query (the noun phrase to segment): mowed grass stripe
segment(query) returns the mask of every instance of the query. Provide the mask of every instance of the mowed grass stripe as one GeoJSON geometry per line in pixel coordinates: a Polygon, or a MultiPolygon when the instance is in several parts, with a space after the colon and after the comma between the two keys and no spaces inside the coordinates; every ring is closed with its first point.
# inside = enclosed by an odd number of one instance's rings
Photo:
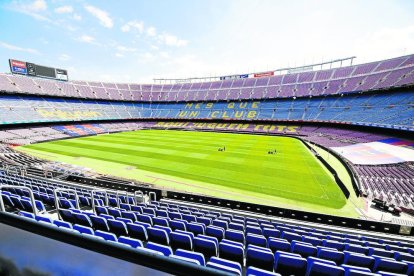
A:
{"type": "Polygon", "coordinates": [[[337,208],[343,206],[346,201],[342,193],[332,178],[302,143],[298,140],[286,137],[277,137],[220,133],[147,130],[82,138],[31,145],[28,148],[69,156],[90,158],[133,166],[143,170],[205,182],[230,187],[240,191],[245,191],[261,192],[265,194],[337,208]],[[273,144],[280,154],[272,155],[267,155],[268,146],[273,144]],[[216,147],[224,144],[233,150],[222,152],[218,152],[216,147]]]}

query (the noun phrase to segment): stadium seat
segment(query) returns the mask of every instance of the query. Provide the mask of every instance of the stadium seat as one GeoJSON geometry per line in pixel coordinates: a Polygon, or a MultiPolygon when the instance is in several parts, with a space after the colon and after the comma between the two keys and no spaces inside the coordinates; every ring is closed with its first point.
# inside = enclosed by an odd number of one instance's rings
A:
{"type": "Polygon", "coordinates": [[[252,266],[270,271],[273,271],[274,263],[274,256],[270,249],[266,248],[262,248],[249,246],[247,249],[246,254],[246,265],[247,267],[252,266]]]}
{"type": "Polygon", "coordinates": [[[76,224],[74,225],[73,226],[73,230],[75,230],[81,233],[81,234],[85,234],[94,235],[94,230],[93,232],[92,228],[81,225],[76,224]]]}
{"type": "Polygon", "coordinates": [[[170,243],[169,235],[168,234],[166,230],[153,227],[149,227],[147,230],[148,233],[148,237],[149,241],[156,243],[158,243],[164,245],[169,245],[170,243]]]}
{"type": "Polygon", "coordinates": [[[204,224],[193,222],[191,222],[187,224],[187,231],[194,233],[196,235],[200,234],[204,234],[205,232],[205,228],[206,228],[204,224]]]}
{"type": "Polygon", "coordinates": [[[244,250],[242,246],[238,246],[227,242],[222,240],[219,244],[219,254],[220,258],[222,258],[237,262],[243,265],[244,254],[244,250]]]}
{"type": "Polygon", "coordinates": [[[128,232],[126,224],[124,222],[113,219],[108,219],[107,222],[110,229],[110,232],[114,233],[117,236],[128,236],[128,232]]]}
{"type": "Polygon", "coordinates": [[[208,260],[212,257],[214,257],[218,256],[218,247],[217,243],[211,240],[212,239],[203,238],[199,236],[194,238],[194,251],[202,253],[204,255],[206,260],[208,260]]]}
{"type": "Polygon", "coordinates": [[[145,227],[142,225],[137,224],[133,223],[127,223],[127,227],[130,238],[131,237],[139,240],[146,241],[148,240],[148,235],[145,227]]]}
{"type": "Polygon", "coordinates": [[[210,225],[206,227],[206,234],[213,237],[217,238],[218,241],[221,241],[224,237],[225,230],[222,228],[210,225]]]}
{"type": "Polygon", "coordinates": [[[306,275],[313,276],[325,275],[334,276],[341,276],[345,275],[345,272],[344,268],[336,266],[337,265],[332,265],[321,262],[313,262],[310,267],[309,269],[309,273],[306,275]]]}
{"type": "Polygon", "coordinates": [[[186,250],[181,249],[177,249],[175,252],[175,255],[187,258],[196,260],[201,266],[205,266],[205,259],[203,254],[196,252],[194,252],[186,250]]]}
{"type": "Polygon", "coordinates": [[[148,242],[146,246],[147,249],[153,250],[161,253],[165,256],[169,256],[173,254],[173,253],[172,249],[168,246],[159,244],[152,242],[148,242]]]}
{"type": "Polygon", "coordinates": [[[369,268],[372,272],[372,270],[374,266],[375,259],[371,256],[366,256],[362,254],[344,251],[344,264],[352,265],[357,266],[369,268]]]}
{"type": "Polygon", "coordinates": [[[131,238],[129,237],[121,236],[118,238],[118,242],[121,243],[131,246],[132,248],[143,247],[143,243],[139,240],[131,238]]]}
{"type": "Polygon", "coordinates": [[[246,276],[281,276],[280,274],[272,272],[251,266],[248,266],[246,272],[246,276]]]}
{"type": "Polygon", "coordinates": [[[188,250],[192,250],[193,248],[193,243],[191,238],[190,235],[187,235],[183,233],[175,232],[171,232],[170,237],[170,245],[171,247],[174,251],[179,248],[188,250]]]}
{"type": "Polygon", "coordinates": [[[110,230],[106,219],[99,216],[93,215],[92,216],[91,214],[90,219],[93,224],[93,228],[96,230],[99,230],[107,232],[111,231],[110,230]]]}
{"type": "Polygon", "coordinates": [[[408,268],[408,264],[403,262],[396,261],[392,259],[386,258],[376,257],[374,266],[373,270],[374,272],[383,271],[395,273],[405,274],[407,272],[408,268]]]}
{"type": "Polygon", "coordinates": [[[342,264],[344,260],[344,253],[337,250],[332,250],[328,248],[323,248],[319,247],[318,249],[317,256],[319,258],[333,261],[338,265],[342,264]]]}
{"type": "Polygon", "coordinates": [[[96,231],[95,232],[95,236],[101,237],[107,241],[110,241],[117,242],[117,236],[116,238],[115,234],[107,232],[101,231],[102,230],[98,230],[96,231]]]}
{"type": "Polygon", "coordinates": [[[285,252],[276,252],[275,255],[275,271],[283,275],[304,275],[306,271],[307,264],[307,260],[301,257],[295,256],[288,254],[283,253],[285,252]]]}
{"type": "Polygon", "coordinates": [[[246,245],[255,245],[263,247],[266,247],[267,245],[267,241],[265,237],[266,236],[253,234],[252,233],[248,233],[246,237],[246,245]]]}
{"type": "Polygon", "coordinates": [[[283,231],[281,235],[281,238],[285,239],[290,242],[294,240],[298,241],[302,241],[302,237],[298,234],[292,232],[284,231],[283,231]]]}
{"type": "Polygon", "coordinates": [[[216,257],[211,257],[208,263],[207,264],[208,267],[212,267],[220,270],[238,275],[242,275],[242,267],[240,263],[216,257]]]}
{"type": "Polygon", "coordinates": [[[226,239],[242,243],[243,245],[245,242],[245,237],[243,232],[241,231],[233,230],[229,229],[225,231],[225,237],[226,239]]]}
{"type": "Polygon", "coordinates": [[[57,220],[55,220],[54,219],[53,224],[59,227],[70,229],[73,229],[72,224],[68,222],[57,220]]]}
{"type": "Polygon", "coordinates": [[[291,248],[291,243],[284,239],[274,238],[269,238],[268,245],[269,243],[269,247],[273,252],[280,251],[284,251],[289,252],[291,248]]]}
{"type": "Polygon", "coordinates": [[[302,242],[296,241],[292,241],[291,246],[291,252],[300,254],[302,257],[306,258],[310,256],[316,256],[317,254],[317,248],[309,244],[302,242]]]}

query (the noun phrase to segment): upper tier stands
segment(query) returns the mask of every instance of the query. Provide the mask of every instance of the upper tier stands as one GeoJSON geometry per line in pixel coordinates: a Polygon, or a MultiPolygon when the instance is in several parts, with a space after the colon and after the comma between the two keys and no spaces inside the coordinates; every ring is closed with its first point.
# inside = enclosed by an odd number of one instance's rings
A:
{"type": "Polygon", "coordinates": [[[110,100],[153,102],[207,101],[279,98],[300,97],[341,94],[353,92],[384,89],[414,84],[414,55],[410,55],[391,59],[351,66],[325,70],[281,75],[269,77],[240,79],[198,83],[162,84],[145,85],[141,84],[127,84],[79,81],[62,82],[22,76],[5,74],[0,74],[0,91],[26,94],[110,100]]]}
{"type": "Polygon", "coordinates": [[[230,102],[177,103],[167,102],[162,103],[110,102],[74,99],[29,97],[25,96],[14,96],[4,95],[0,96],[0,124],[32,123],[68,121],[140,119],[211,119],[242,120],[255,121],[259,120],[268,121],[325,122],[360,125],[397,129],[414,130],[413,93],[409,91],[402,92],[392,91],[385,93],[363,94],[350,94],[343,96],[304,98],[275,99],[271,100],[230,102]]]}

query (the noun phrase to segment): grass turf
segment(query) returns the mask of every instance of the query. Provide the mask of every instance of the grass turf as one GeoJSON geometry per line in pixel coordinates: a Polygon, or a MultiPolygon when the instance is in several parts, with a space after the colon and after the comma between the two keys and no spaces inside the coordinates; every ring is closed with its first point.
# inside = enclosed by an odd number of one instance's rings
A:
{"type": "MultiPolygon", "coordinates": [[[[212,187],[216,188],[223,187],[223,192],[231,190],[235,194],[263,194],[267,198],[272,197],[289,200],[298,204],[309,203],[316,206],[340,209],[346,204],[346,198],[335,182],[331,174],[326,169],[298,139],[286,137],[223,133],[162,130],[143,130],[139,131],[119,133],[56,141],[24,146],[23,150],[30,152],[45,152],[57,156],[77,158],[84,158],[84,166],[88,167],[89,160],[95,160],[124,165],[159,176],[171,177],[193,181],[207,190],[212,187]],[[268,150],[276,149],[277,153],[273,155],[268,154],[268,150]],[[227,147],[224,152],[218,151],[218,147],[227,147]]],[[[193,190],[190,185],[186,185],[186,190],[193,190]]]]}

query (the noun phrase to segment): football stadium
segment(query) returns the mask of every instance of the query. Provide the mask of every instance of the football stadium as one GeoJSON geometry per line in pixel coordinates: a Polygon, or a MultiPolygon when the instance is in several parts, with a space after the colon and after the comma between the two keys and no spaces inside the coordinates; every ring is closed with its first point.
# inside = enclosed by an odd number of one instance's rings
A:
{"type": "MultiPolygon", "coordinates": [[[[69,1],[21,0],[0,4],[0,25],[5,32],[0,43],[0,275],[371,275],[414,275],[414,57],[413,6],[408,0],[378,4],[374,11],[400,11],[399,16],[390,15],[380,22],[372,15],[353,14],[345,19],[342,14],[352,4],[324,2],[337,25],[315,30],[323,10],[315,1],[293,1],[288,5],[275,1],[188,1],[143,3],[130,0],[116,5],[97,1],[69,1]],[[304,13],[308,6],[310,15],[285,28],[300,32],[295,36],[273,28],[261,30],[266,22],[274,22],[273,10],[304,13]],[[276,61],[320,53],[330,57],[286,65],[276,61]],[[318,35],[335,37],[336,28],[350,34],[348,41],[319,42],[318,35]],[[228,33],[215,25],[228,23],[228,31],[244,29],[245,33],[228,33]],[[355,27],[367,15],[376,24],[355,27]],[[310,39],[309,44],[296,47],[293,42],[310,39]],[[280,33],[280,41],[267,36],[280,33]],[[262,69],[245,69],[253,63],[262,69]],[[265,41],[274,51],[265,52],[265,41]],[[207,74],[211,68],[219,73],[207,74]],[[394,29],[398,20],[401,29],[394,29]]],[[[362,10],[375,4],[371,0],[353,3],[362,10]]]]}

